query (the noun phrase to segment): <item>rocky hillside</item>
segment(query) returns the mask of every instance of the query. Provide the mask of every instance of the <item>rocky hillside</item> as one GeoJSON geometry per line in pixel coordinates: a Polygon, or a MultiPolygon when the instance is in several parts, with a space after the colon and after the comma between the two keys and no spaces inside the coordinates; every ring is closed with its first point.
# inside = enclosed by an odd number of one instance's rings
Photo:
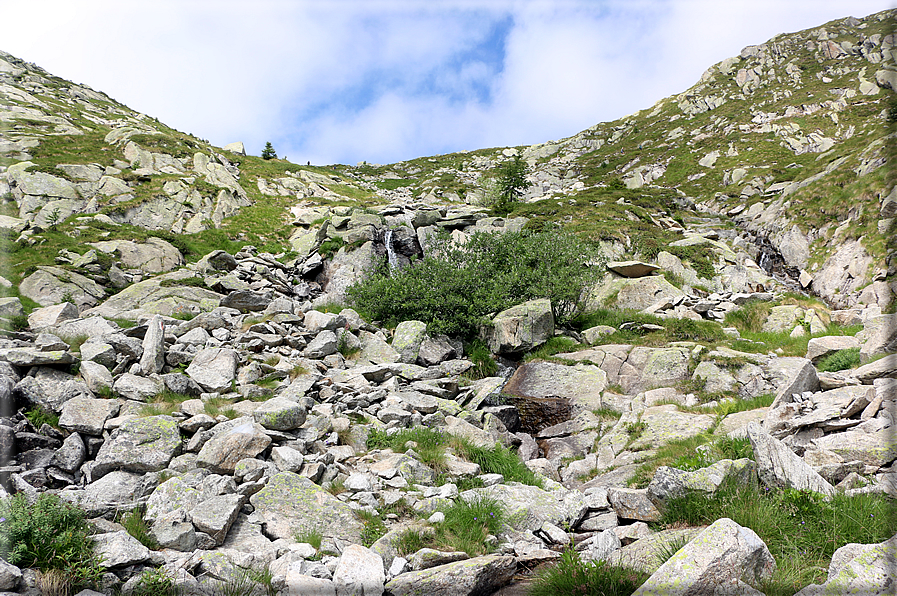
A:
{"type": "Polygon", "coordinates": [[[888,243],[897,205],[891,171],[895,11],[781,36],[710,68],[694,88],[643,111],[557,142],[429,157],[396,164],[314,167],[244,155],[239,143],[220,149],[6,54],[0,55],[0,189],[3,193],[0,343],[0,591],[33,595],[91,588],[109,594],[430,594],[441,596],[564,592],[545,583],[553,570],[622,568],[635,594],[663,594],[682,584],[695,593],[876,594],[893,580],[897,388],[897,317],[894,313],[895,245],[888,243]],[[600,246],[582,316],[559,325],[547,299],[533,300],[483,318],[478,343],[438,334],[422,320],[387,326],[363,318],[348,304],[347,289],[385,261],[395,273],[428,254],[432,235],[445,230],[460,247],[474,234],[547,230],[558,223],[600,246]],[[496,218],[486,206],[501,164],[518,153],[528,162],[533,186],[509,215],[496,218]],[[57,539],[88,545],[86,559],[57,558],[57,539]]]}

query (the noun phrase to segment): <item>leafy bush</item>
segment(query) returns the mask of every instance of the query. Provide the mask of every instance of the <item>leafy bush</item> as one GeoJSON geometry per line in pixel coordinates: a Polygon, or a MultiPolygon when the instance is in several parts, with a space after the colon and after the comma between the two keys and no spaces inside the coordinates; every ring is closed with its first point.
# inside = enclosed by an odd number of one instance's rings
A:
{"type": "Polygon", "coordinates": [[[178,596],[179,591],[172,578],[163,569],[145,569],[140,576],[140,582],[131,593],[132,596],[178,596]]]}
{"type": "Polygon", "coordinates": [[[24,495],[19,493],[0,503],[0,554],[9,562],[22,568],[33,567],[45,572],[60,571],[66,581],[77,587],[95,585],[103,572],[94,553],[88,525],[85,521],[84,512],[49,493],[42,493],[33,504],[29,504],[24,495]]]}
{"type": "Polygon", "coordinates": [[[474,337],[485,315],[497,312],[531,299],[549,298],[557,324],[565,324],[579,309],[585,286],[595,281],[596,272],[589,264],[597,260],[597,252],[593,245],[573,235],[557,230],[537,232],[473,233],[464,245],[455,244],[446,232],[432,239],[426,258],[400,270],[391,270],[385,262],[367,279],[359,281],[348,289],[348,294],[365,320],[378,320],[390,326],[405,320],[419,320],[427,322],[429,332],[468,337],[474,337]]]}
{"type": "Polygon", "coordinates": [[[549,567],[540,573],[534,582],[529,594],[535,596],[581,595],[589,596],[629,596],[648,579],[649,574],[637,570],[614,566],[604,562],[583,562],[575,551],[569,549],[564,552],[556,565],[549,567]]]}
{"type": "Polygon", "coordinates": [[[835,372],[854,368],[860,365],[860,347],[838,350],[822,359],[816,367],[821,372],[835,372]]]}

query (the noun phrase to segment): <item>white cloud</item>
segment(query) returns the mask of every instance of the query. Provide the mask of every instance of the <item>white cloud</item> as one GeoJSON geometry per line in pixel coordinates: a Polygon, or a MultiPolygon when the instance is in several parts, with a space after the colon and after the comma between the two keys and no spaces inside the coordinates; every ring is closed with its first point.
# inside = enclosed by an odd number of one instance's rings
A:
{"type": "Polygon", "coordinates": [[[170,125],[221,144],[240,139],[256,154],[267,139],[291,159],[321,163],[360,161],[387,162],[446,151],[537,142],[564,137],[599,122],[618,118],[692,86],[708,66],[778,33],[810,28],[847,15],[862,16],[894,6],[887,0],[594,0],[314,1],[158,0],[150,4],[89,0],[32,0],[5,4],[3,37],[0,48],[44,67],[51,73],[91,86],[170,125]],[[496,32],[505,33],[502,47],[489,46],[496,32]]]}

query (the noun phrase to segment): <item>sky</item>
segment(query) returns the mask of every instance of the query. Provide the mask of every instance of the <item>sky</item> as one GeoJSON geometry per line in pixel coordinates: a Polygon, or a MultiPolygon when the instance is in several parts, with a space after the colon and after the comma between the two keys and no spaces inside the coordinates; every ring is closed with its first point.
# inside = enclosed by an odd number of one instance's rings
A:
{"type": "Polygon", "coordinates": [[[412,158],[481,148],[533,144],[567,137],[598,123],[610,121],[648,107],[695,84],[706,69],[749,45],[762,43],[777,34],[802,30],[848,16],[861,17],[897,6],[893,0],[155,0],[148,2],[94,0],[0,0],[3,22],[0,49],[42,67],[53,74],[100,91],[138,111],[220,146],[242,140],[248,153],[258,155],[268,140],[290,162],[319,164],[392,163],[412,158]]]}

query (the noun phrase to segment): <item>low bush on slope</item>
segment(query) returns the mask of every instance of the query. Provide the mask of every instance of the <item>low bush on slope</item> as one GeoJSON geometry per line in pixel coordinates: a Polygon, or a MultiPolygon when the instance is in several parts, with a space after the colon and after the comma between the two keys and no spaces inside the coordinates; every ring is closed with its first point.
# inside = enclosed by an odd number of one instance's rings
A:
{"type": "Polygon", "coordinates": [[[595,280],[597,271],[603,269],[596,263],[597,252],[591,244],[572,235],[555,229],[540,232],[474,233],[464,245],[455,244],[448,234],[438,235],[427,247],[427,257],[401,270],[391,269],[385,261],[373,275],[349,288],[348,293],[363,317],[390,325],[407,320],[426,321],[429,332],[468,337],[474,336],[483,317],[531,299],[546,298],[551,300],[556,322],[563,324],[578,311],[584,287],[595,280]]]}

